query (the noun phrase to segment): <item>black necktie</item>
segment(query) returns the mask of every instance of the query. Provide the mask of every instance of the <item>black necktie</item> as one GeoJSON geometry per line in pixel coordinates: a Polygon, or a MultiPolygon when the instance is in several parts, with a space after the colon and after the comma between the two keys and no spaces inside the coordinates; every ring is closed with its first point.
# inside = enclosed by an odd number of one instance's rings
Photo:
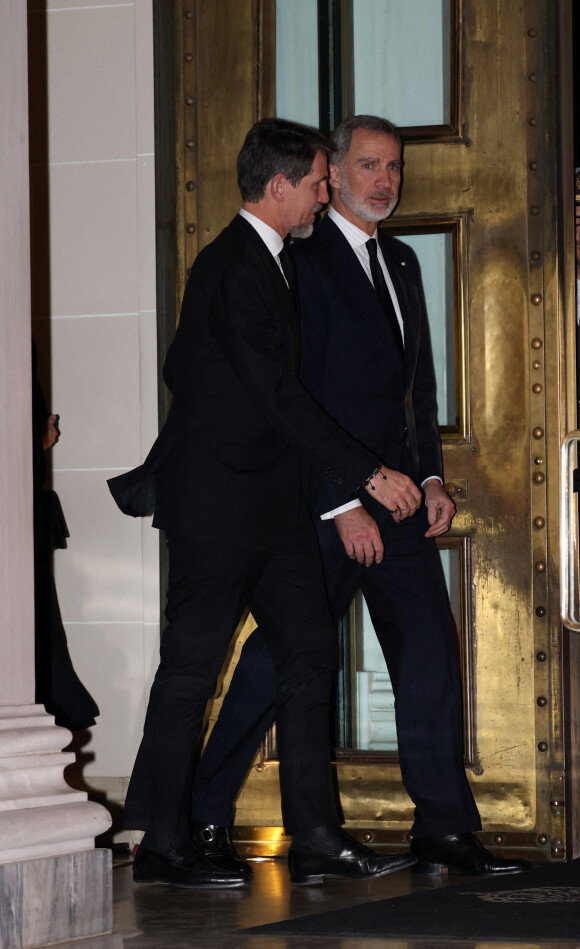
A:
{"type": "Polygon", "coordinates": [[[375,238],[371,238],[366,242],[366,246],[369,256],[370,266],[373,283],[376,292],[389,321],[399,349],[402,356],[404,356],[404,349],[402,336],[400,327],[394,307],[391,295],[387,286],[382,269],[377,256],[377,242],[375,238]]]}
{"type": "Polygon", "coordinates": [[[281,264],[284,275],[286,279],[292,300],[296,309],[299,310],[299,305],[296,274],[294,263],[291,257],[283,247],[278,256],[281,264]]]}
{"type": "Polygon", "coordinates": [[[278,256],[285,277],[295,313],[295,318],[292,322],[292,330],[294,354],[297,366],[299,361],[300,347],[299,305],[296,274],[294,263],[291,257],[283,247],[278,256]]]}

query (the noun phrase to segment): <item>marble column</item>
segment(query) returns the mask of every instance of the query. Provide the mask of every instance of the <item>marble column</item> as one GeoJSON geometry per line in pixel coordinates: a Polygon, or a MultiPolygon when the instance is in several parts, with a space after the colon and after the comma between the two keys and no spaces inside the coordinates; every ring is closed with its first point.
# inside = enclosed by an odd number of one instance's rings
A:
{"type": "Polygon", "coordinates": [[[70,742],[70,732],[57,726],[41,705],[34,704],[34,625],[31,426],[31,364],[27,52],[27,4],[21,0],[1,0],[0,15],[0,209],[0,575],[0,946],[4,949],[38,946],[110,931],[112,925],[110,852],[94,848],[94,837],[106,831],[111,820],[106,810],[66,784],[63,770],[75,757],[61,750],[70,742]]]}

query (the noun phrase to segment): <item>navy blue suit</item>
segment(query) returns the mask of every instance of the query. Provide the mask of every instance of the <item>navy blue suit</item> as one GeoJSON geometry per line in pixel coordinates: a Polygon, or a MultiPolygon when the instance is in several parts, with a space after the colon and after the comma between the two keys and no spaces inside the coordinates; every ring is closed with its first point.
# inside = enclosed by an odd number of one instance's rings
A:
{"type": "MultiPolygon", "coordinates": [[[[425,508],[398,524],[365,490],[360,493],[361,502],[378,523],[385,549],[383,561],[368,568],[347,557],[333,521],[320,521],[320,514],[344,504],[344,495],[314,467],[310,479],[310,506],[319,540],[330,607],[336,621],[344,613],[358,587],[362,589],[387,663],[395,695],[399,755],[404,784],[415,805],[414,835],[426,837],[479,830],[481,824],[462,764],[462,708],[457,648],[440,563],[434,540],[423,537],[428,526],[425,508]]],[[[403,471],[420,484],[427,476],[442,475],[441,448],[437,426],[435,382],[428,325],[418,264],[413,251],[400,241],[379,233],[379,243],[395,289],[404,323],[405,354],[401,355],[377,294],[340,229],[326,216],[310,239],[293,245],[300,297],[302,347],[301,380],[317,402],[346,430],[392,468],[403,471]]],[[[263,733],[274,717],[272,664],[259,632],[253,633],[243,651],[219,719],[199,765],[193,792],[193,818],[199,822],[225,824],[231,822],[233,799],[263,733]]]]}

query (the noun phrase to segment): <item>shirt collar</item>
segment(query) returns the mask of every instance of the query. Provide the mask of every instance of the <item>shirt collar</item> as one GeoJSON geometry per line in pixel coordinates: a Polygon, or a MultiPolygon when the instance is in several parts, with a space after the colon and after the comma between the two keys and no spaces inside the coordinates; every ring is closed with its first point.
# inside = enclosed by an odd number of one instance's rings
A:
{"type": "MultiPolygon", "coordinates": [[[[352,247],[355,248],[367,243],[370,238],[368,234],[349,221],[342,215],[331,205],[327,213],[331,219],[341,231],[352,247]]],[[[377,230],[376,227],[372,237],[377,238],[377,230]]]]}
{"type": "Polygon", "coordinates": [[[280,253],[284,245],[281,237],[276,230],[255,215],[243,208],[239,210],[239,215],[245,219],[256,231],[266,245],[272,256],[277,257],[280,253]]]}

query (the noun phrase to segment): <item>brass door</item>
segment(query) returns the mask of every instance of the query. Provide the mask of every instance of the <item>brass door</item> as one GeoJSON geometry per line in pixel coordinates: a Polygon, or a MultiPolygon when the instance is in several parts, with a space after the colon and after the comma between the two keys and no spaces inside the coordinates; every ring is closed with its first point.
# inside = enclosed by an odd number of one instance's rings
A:
{"type": "MultiPolygon", "coordinates": [[[[565,94],[570,78],[570,2],[527,0],[519,4],[490,0],[443,2],[449,18],[447,104],[443,119],[405,129],[405,170],[402,200],[388,227],[403,235],[444,235],[452,298],[445,325],[450,341],[452,407],[442,431],[446,480],[458,508],[452,529],[442,546],[452,550],[457,567],[456,606],[464,679],[466,769],[483,820],[485,844],[509,851],[528,849],[534,859],[560,859],[576,851],[578,782],[572,782],[577,715],[578,641],[563,634],[559,616],[559,451],[562,435],[575,426],[571,109],[565,94]]],[[[213,4],[192,1],[173,4],[172,46],[175,141],[177,177],[177,271],[165,305],[172,321],[185,274],[198,249],[213,238],[236,210],[235,157],[249,125],[262,114],[274,114],[275,0],[226,0],[213,4]]],[[[337,756],[336,769],[346,823],[366,841],[404,847],[413,807],[402,785],[395,752],[345,751],[337,756]]],[[[280,853],[284,848],[276,762],[266,741],[249,774],[237,804],[235,837],[249,853],[280,853]]],[[[341,29],[347,53],[353,4],[343,3],[341,29]]],[[[346,77],[353,64],[343,47],[342,64],[346,77]]],[[[167,7],[158,3],[157,21],[165,19],[167,7]]],[[[344,87],[344,106],[353,105],[349,89],[344,87]]],[[[236,648],[252,628],[249,617],[236,648]]]]}

